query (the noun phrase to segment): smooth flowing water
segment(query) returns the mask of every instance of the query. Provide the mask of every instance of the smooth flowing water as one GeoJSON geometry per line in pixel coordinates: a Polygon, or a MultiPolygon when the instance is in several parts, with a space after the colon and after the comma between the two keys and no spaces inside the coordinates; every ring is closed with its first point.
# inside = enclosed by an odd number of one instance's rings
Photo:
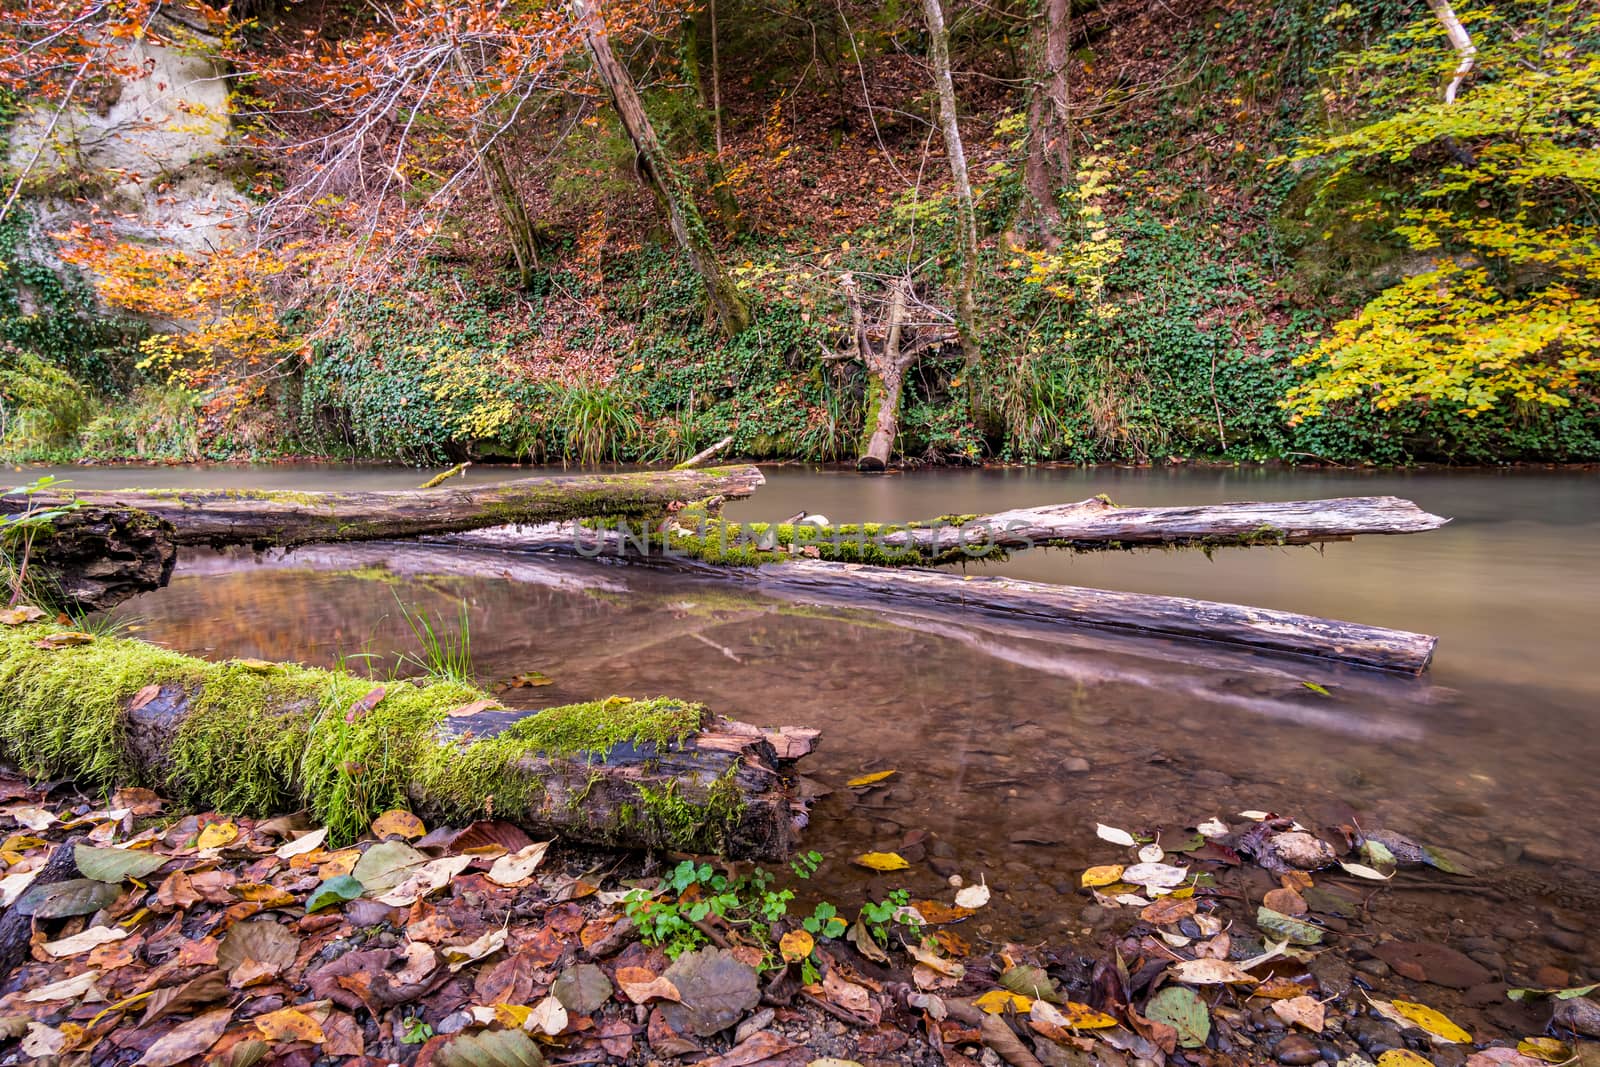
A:
{"type": "MultiPolygon", "coordinates": [[[[806,841],[832,857],[894,848],[926,831],[929,860],[888,878],[829,867],[832,888],[877,892],[892,879],[922,896],[941,892],[945,875],[983,876],[998,890],[993,918],[1013,936],[1042,936],[1077,919],[1076,872],[1106,857],[1093,826],[1171,826],[1254,807],[1335,822],[1358,818],[1470,854],[1482,867],[1522,874],[1589,907],[1600,886],[1600,826],[1590,813],[1600,741],[1600,565],[1600,476],[1593,472],[1439,473],[1314,473],[1271,470],[950,470],[882,477],[778,466],[755,497],[729,506],[730,517],[780,519],[803,509],[838,521],[911,519],[1081,499],[1101,492],[1128,505],[1397,494],[1454,520],[1440,532],[1302,549],[1261,548],[1220,552],[1025,553],[1000,567],[1005,573],[1053,582],[1232,601],[1432,633],[1442,638],[1433,671],[1420,680],[1182,644],[997,624],[977,617],[922,617],[780,600],[731,584],[637,568],[409,546],[341,546],[300,550],[285,558],[203,557],[182,562],[171,586],[124,607],[142,637],[203,654],[325,663],[366,652],[382,657],[413,646],[398,605],[450,621],[466,606],[476,668],[486,684],[537,669],[553,684],[509,694],[531,707],[614,694],[677,694],[746,721],[820,726],[824,743],[803,769],[831,791],[816,806],[806,841]],[[858,795],[843,783],[867,771],[898,770],[885,786],[858,795]]],[[[399,468],[303,467],[57,471],[82,488],[133,484],[319,488],[414,487],[418,472],[399,468]]],[[[474,469],[474,481],[515,476],[515,471],[474,469]]]]}

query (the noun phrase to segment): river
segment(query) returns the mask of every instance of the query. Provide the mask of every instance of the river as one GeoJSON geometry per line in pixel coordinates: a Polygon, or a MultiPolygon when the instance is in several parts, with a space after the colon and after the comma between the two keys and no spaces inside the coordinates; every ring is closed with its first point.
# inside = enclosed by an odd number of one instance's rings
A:
{"type": "MultiPolygon", "coordinates": [[[[984,877],[998,892],[989,923],[1013,936],[1042,937],[1078,923],[1077,872],[1105,858],[1095,823],[1135,828],[1191,824],[1208,816],[1262,808],[1329,823],[1357,819],[1467,854],[1482,869],[1521,869],[1592,899],[1600,874],[1600,826],[1587,808],[1600,749],[1600,564],[1600,474],[1593,472],[1312,472],[1249,468],[940,470],[876,477],[800,467],[769,467],[764,489],[727,509],[733,519],[780,519],[803,509],[836,520],[900,520],[1075,500],[1102,493],[1125,505],[1397,494],[1454,520],[1438,532],[1295,549],[1020,555],[997,569],[1044,581],[1231,601],[1438,634],[1435,667],[1421,680],[1183,644],[796,604],[720,583],[624,567],[375,546],[302,550],[285,558],[186,559],[169,587],[119,609],[138,636],[209,656],[293,659],[320,665],[371,653],[374,665],[411,644],[398,604],[450,621],[466,605],[475,667],[485,684],[539,670],[552,684],[512,692],[530,707],[616,694],[677,694],[754,723],[819,726],[824,742],[804,770],[829,792],[818,802],[805,841],[828,855],[827,886],[848,896],[903,883],[917,896],[946,895],[945,876],[984,877]],[[929,859],[891,877],[850,871],[843,856],[919,843],[929,859]],[[866,772],[895,769],[894,777],[858,795],[843,782],[866,772]]],[[[305,466],[54,470],[78,487],[405,488],[423,480],[412,469],[305,466]]],[[[518,472],[476,468],[472,480],[499,479],[518,472]]]]}

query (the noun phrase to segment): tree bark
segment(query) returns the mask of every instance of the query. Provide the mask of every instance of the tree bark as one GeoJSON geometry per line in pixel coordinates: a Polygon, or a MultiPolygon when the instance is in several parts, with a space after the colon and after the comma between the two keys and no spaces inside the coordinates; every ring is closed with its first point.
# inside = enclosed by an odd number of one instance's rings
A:
{"type": "MultiPolygon", "coordinates": [[[[165,585],[171,576],[177,557],[177,532],[171,523],[132,509],[116,506],[86,506],[67,512],[37,534],[29,552],[29,570],[37,580],[27,583],[24,592],[42,588],[48,607],[78,612],[104,610],[133,596],[165,585]]],[[[0,498],[0,512],[16,512],[16,498],[0,498]]]]}
{"type": "MultiPolygon", "coordinates": [[[[228,490],[99,490],[31,497],[35,507],[76,498],[86,507],[114,515],[141,512],[172,524],[172,540],[181,545],[285,547],[311,543],[373,540],[455,532],[504,524],[535,524],[606,515],[655,517],[672,505],[712,497],[737,498],[747,496],[765,482],[757,468],[746,466],[699,470],[535,477],[494,484],[417,490],[354,492],[311,492],[228,490]]],[[[53,540],[67,545],[82,535],[63,529],[53,540]]],[[[0,498],[0,513],[23,505],[15,498],[0,498]]],[[[82,554],[89,555],[99,543],[90,540],[82,554]]]]}
{"type": "Polygon", "coordinates": [[[964,147],[958,122],[957,105],[949,57],[948,34],[939,0],[922,0],[929,33],[929,51],[939,103],[940,128],[946,145],[956,209],[956,224],[960,258],[957,300],[959,328],[966,365],[969,390],[975,396],[977,364],[981,355],[978,342],[976,296],[978,253],[975,210],[964,147]]]}
{"type": "Polygon", "coordinates": [[[79,878],[80,874],[75,857],[76,846],[88,840],[86,836],[79,834],[57,846],[47,861],[13,905],[0,915],[0,984],[29,959],[33,927],[33,908],[30,903],[46,887],[79,878]]]}
{"type": "MultiPolygon", "coordinates": [[[[793,850],[802,810],[785,772],[812,748],[817,731],[794,728],[768,730],[715,716],[693,705],[675,704],[696,727],[663,745],[647,740],[622,741],[592,750],[543,750],[512,728],[538,716],[565,714],[565,709],[506,710],[481,693],[454,683],[377,682],[338,671],[312,671],[290,665],[215,663],[175,655],[156,661],[142,642],[100,637],[91,645],[41,651],[33,643],[56,627],[16,627],[0,637],[0,721],[29,706],[35,729],[40,706],[62,721],[43,726],[60,734],[82,712],[66,694],[50,699],[59,656],[78,659],[74,685],[115,693],[117,726],[100,740],[107,751],[38,746],[1,721],[6,756],[38,775],[92,779],[96,766],[122,768],[121,777],[189,803],[245,815],[272,815],[268,810],[234,811],[228,768],[249,767],[252,796],[270,795],[317,810],[329,783],[310,771],[321,744],[343,744],[344,724],[369,716],[389,757],[382,767],[345,763],[335,773],[360,779],[358,793],[377,809],[401,793],[419,813],[453,823],[491,814],[514,822],[533,834],[599,845],[711,853],[746,859],[783,859],[793,850]],[[185,776],[179,756],[185,745],[203,744],[218,770],[213,778],[185,776]],[[367,695],[333,712],[324,705],[336,693],[367,695]],[[293,745],[264,746],[262,730],[297,738],[293,745]],[[493,784],[493,792],[477,792],[475,777],[453,778],[458,767],[493,784]],[[235,694],[219,712],[214,691],[235,694]],[[238,707],[239,693],[247,693],[252,706],[238,707]],[[407,711],[383,715],[397,703],[407,711]],[[220,728],[208,715],[227,718],[220,728]]],[[[350,812],[357,824],[380,813],[350,812]]]]}
{"type": "Polygon", "coordinates": [[[1032,209],[1047,243],[1055,243],[1051,229],[1061,218],[1056,196],[1072,177],[1072,163],[1070,123],[1070,89],[1067,70],[1070,56],[1071,0],[1045,0],[1042,20],[1036,33],[1036,61],[1039,65],[1039,74],[1029,102],[1027,141],[1024,182],[1032,209]]]}
{"type": "MultiPolygon", "coordinates": [[[[527,290],[532,287],[534,271],[538,268],[537,242],[533,226],[507,166],[503,148],[499,142],[485,134],[480,116],[474,115],[470,127],[470,134],[492,201],[508,235],[517,269],[520,289],[527,290]]],[[[465,57],[458,50],[455,56],[457,67],[471,85],[477,79],[465,57]]]]}
{"type": "Polygon", "coordinates": [[[1459,65],[1444,90],[1444,99],[1447,104],[1454,104],[1461,85],[1474,67],[1477,50],[1468,32],[1447,0],[1427,0],[1428,6],[1445,30],[1448,40],[1459,56],[1459,65]]]}
{"type": "Polygon", "coordinates": [[[881,352],[875,351],[865,337],[860,322],[861,315],[859,298],[852,292],[853,318],[859,345],[874,387],[869,389],[867,397],[877,399],[876,412],[869,410],[871,426],[862,455],[858,459],[858,471],[881,472],[887,468],[897,433],[899,407],[905,373],[916,354],[902,355],[903,322],[905,317],[907,283],[902,279],[894,283],[888,309],[887,337],[881,352]]]}
{"type": "Polygon", "coordinates": [[[671,231],[706,285],[710,309],[726,336],[735,336],[749,325],[749,309],[723,269],[688,184],[661,143],[626,68],[618,60],[612,50],[598,0],[569,0],[569,7],[588,48],[595,71],[606,88],[613,105],[638,154],[640,167],[667,216],[671,231]]]}

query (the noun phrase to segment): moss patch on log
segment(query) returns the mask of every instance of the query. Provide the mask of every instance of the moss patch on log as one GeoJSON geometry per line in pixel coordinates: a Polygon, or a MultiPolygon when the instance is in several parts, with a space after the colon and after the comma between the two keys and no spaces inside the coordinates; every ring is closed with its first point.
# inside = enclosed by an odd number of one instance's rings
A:
{"type": "MultiPolygon", "coordinates": [[[[452,819],[487,814],[537,821],[558,792],[570,796],[572,773],[545,779],[540,770],[551,762],[582,768],[604,764],[623,745],[645,760],[685,744],[710,718],[703,706],[665,698],[640,700],[618,697],[535,712],[488,737],[441,740],[450,711],[486,699],[481,691],[454,681],[381,681],[344,672],[254,661],[208,662],[135,640],[104,637],[61,648],[40,647],[39,640],[64,628],[48,624],[0,628],[0,751],[32,775],[69,777],[96,790],[131,783],[157,788],[194,807],[256,816],[306,806],[340,843],[357,837],[383,809],[419,804],[452,819]],[[169,745],[153,759],[129,735],[135,700],[149,712],[176,716],[169,745]],[[381,685],[383,696],[366,711],[351,711],[375,695],[381,685]]],[[[621,842],[644,812],[654,828],[645,842],[686,851],[712,851],[741,813],[741,799],[730,777],[702,783],[689,779],[681,789],[630,783],[631,795],[606,816],[615,826],[594,825],[596,838],[621,842]]]]}

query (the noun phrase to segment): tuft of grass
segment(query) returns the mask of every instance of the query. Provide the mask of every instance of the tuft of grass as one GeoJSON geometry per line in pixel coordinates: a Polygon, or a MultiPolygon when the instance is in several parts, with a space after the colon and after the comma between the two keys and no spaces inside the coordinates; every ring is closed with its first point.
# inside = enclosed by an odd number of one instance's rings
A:
{"type": "Polygon", "coordinates": [[[458,616],[453,629],[446,629],[443,623],[419,611],[408,610],[395,591],[395,599],[404,620],[420,646],[420,652],[401,654],[400,665],[410,664],[430,678],[470,685],[474,684],[469,613],[464,602],[458,606],[458,616]]]}
{"type": "Polygon", "coordinates": [[[642,436],[642,425],[636,401],[614,385],[597,385],[581,382],[554,387],[556,416],[563,429],[563,459],[574,459],[581,464],[594,464],[607,461],[619,461],[623,454],[633,452],[642,436]]]}

